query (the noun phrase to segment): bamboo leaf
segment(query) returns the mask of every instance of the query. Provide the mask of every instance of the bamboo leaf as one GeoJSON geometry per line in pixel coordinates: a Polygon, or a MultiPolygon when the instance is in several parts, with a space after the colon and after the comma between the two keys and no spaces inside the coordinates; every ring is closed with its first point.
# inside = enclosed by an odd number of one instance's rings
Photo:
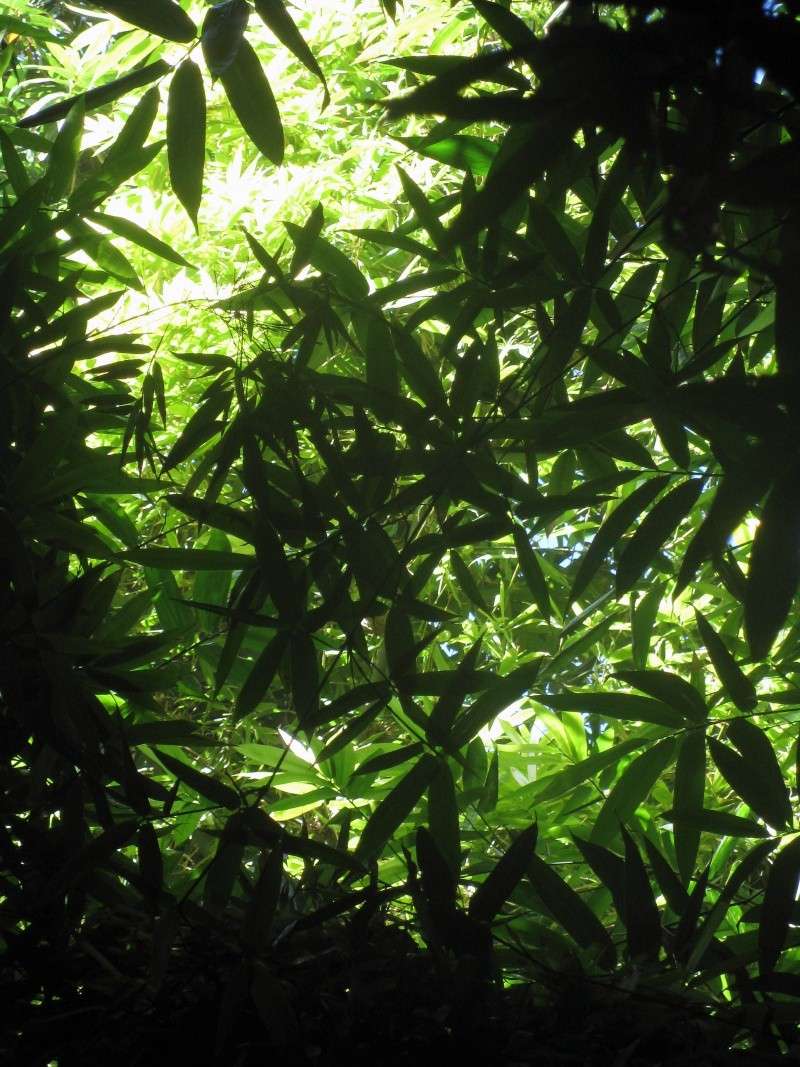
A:
{"type": "Polygon", "coordinates": [[[713,666],[729,697],[740,710],[747,712],[754,708],[758,699],[754,684],[742,671],[723,641],[703,615],[695,608],[695,616],[699,632],[711,660],[713,666]]]}
{"type": "Polygon", "coordinates": [[[469,910],[469,917],[480,922],[491,923],[521,881],[529,867],[531,856],[535,849],[538,833],[538,825],[534,823],[519,834],[498,861],[487,877],[478,887],[470,899],[469,910]]]}
{"type": "Polygon", "coordinates": [[[618,595],[625,593],[640,579],[665,541],[673,534],[676,528],[689,512],[703,488],[703,479],[691,479],[680,484],[655,505],[623,548],[617,562],[616,586],[618,595]]]}
{"type": "Polygon", "coordinates": [[[591,842],[601,844],[610,841],[619,831],[620,824],[627,822],[651,791],[654,785],[675,756],[675,741],[669,738],[658,742],[631,762],[611,789],[598,815],[591,832],[591,842]]]}
{"type": "Polygon", "coordinates": [[[245,132],[260,152],[276,165],[281,165],[284,153],[284,135],[279,112],[273,93],[258,57],[249,42],[243,39],[233,61],[221,74],[220,78],[231,105],[245,132]]]}
{"type": "Polygon", "coordinates": [[[199,209],[202,197],[205,154],[206,122],[206,100],[202,74],[199,67],[190,59],[186,59],[179,66],[171,79],[168,97],[167,120],[167,145],[170,179],[173,191],[185,209],[196,229],[199,209]]]}
{"type": "Polygon", "coordinates": [[[438,766],[437,760],[431,754],[422,757],[378,805],[369,818],[361,834],[355,853],[356,858],[361,861],[371,860],[377,856],[417,803],[435,774],[438,766]]]}

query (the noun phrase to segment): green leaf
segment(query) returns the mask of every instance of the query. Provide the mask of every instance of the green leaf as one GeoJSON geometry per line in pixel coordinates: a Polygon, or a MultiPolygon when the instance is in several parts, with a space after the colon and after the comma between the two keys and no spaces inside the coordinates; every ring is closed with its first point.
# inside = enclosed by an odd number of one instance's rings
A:
{"type": "Polygon", "coordinates": [[[774,970],[787,939],[790,921],[800,882],[800,837],[795,837],[791,842],[783,847],[774,860],[767,879],[758,934],[759,964],[762,975],[774,970]]]}
{"type": "Polygon", "coordinates": [[[290,649],[290,673],[292,697],[295,711],[300,727],[304,729],[314,722],[318,716],[320,689],[318,657],[315,644],[312,638],[306,633],[299,632],[291,636],[290,649]]]}
{"type": "Polygon", "coordinates": [[[99,212],[92,212],[87,215],[91,220],[159,257],[177,265],[193,269],[192,265],[182,256],[173,250],[170,246],[135,223],[128,219],[99,212]]]}
{"type": "Polygon", "coordinates": [[[631,738],[554,773],[539,779],[533,784],[532,796],[536,803],[542,803],[555,799],[593,777],[608,767],[614,766],[620,762],[622,758],[638,748],[644,747],[648,740],[644,738],[631,738]]]}
{"type": "Polygon", "coordinates": [[[279,112],[270,86],[259,59],[249,42],[245,39],[241,43],[234,60],[222,73],[220,78],[230,103],[245,132],[260,152],[277,166],[283,161],[284,149],[284,135],[279,112]]]}
{"type": "Polygon", "coordinates": [[[685,727],[685,722],[680,714],[668,705],[659,700],[622,693],[607,693],[592,691],[566,691],[558,694],[535,694],[535,699],[549,707],[559,710],[596,714],[603,718],[618,719],[624,721],[642,721],[679,730],[685,727]]]}
{"type": "MultiPolygon", "coordinates": [[[[716,766],[732,790],[757,814],[773,827],[782,828],[790,821],[791,809],[787,808],[788,794],[771,747],[765,736],[754,726],[761,739],[750,750],[747,755],[740,749],[741,754],[737,754],[733,749],[714,738],[708,740],[710,750],[716,766]],[[760,765],[752,761],[753,753],[764,753],[765,745],[769,752],[768,761],[763,774],[760,765]]],[[[748,735],[748,743],[752,740],[748,735]]]]}
{"type": "Polygon", "coordinates": [[[171,67],[163,60],[159,60],[134,70],[125,75],[83,93],[43,108],[21,119],[17,125],[24,129],[60,120],[66,116],[78,100],[83,99],[86,112],[93,110],[125,95],[133,89],[148,85],[169,73],[171,67]]]}
{"type": "Polygon", "coordinates": [[[236,56],[243,40],[251,9],[246,0],[226,0],[208,7],[201,29],[201,46],[208,70],[214,76],[218,76],[230,67],[236,56]]]}
{"type": "Polygon", "coordinates": [[[140,548],[125,551],[119,555],[126,561],[144,566],[167,570],[239,570],[252,568],[257,565],[256,557],[235,552],[226,552],[203,549],[159,548],[140,548]]]}
{"type": "Polygon", "coordinates": [[[399,325],[393,325],[392,330],[395,347],[400,360],[403,375],[410,389],[427,405],[435,411],[441,412],[446,409],[447,403],[440,376],[435,369],[412,332],[399,325]]]}
{"type": "Polygon", "coordinates": [[[288,645],[288,635],[282,631],[275,634],[257,657],[237,697],[233,721],[237,721],[254,710],[263,698],[277,671],[288,645]]]}
{"type": "Polygon", "coordinates": [[[616,961],[616,953],[612,940],[601,922],[579,894],[542,859],[534,854],[529,860],[527,875],[534,889],[553,916],[571,937],[584,948],[597,947],[600,965],[612,969],[616,961]]]}
{"type": "Polygon", "coordinates": [[[170,82],[167,113],[167,145],[170,179],[173,191],[185,209],[196,229],[199,209],[202,197],[205,156],[206,121],[206,100],[202,74],[199,67],[190,59],[185,59],[176,70],[170,82]]]}
{"type": "Polygon", "coordinates": [[[378,805],[370,816],[361,834],[355,853],[356,858],[363,861],[375,858],[410,813],[428,786],[438,768],[438,761],[431,755],[424,755],[378,805]]]}
{"type": "Polygon", "coordinates": [[[430,137],[408,136],[395,138],[400,142],[417,153],[452,167],[467,170],[478,176],[486,176],[497,151],[496,145],[486,138],[465,134],[456,134],[451,136],[435,139],[430,137]]]}
{"type": "Polygon", "coordinates": [[[675,825],[676,829],[682,827],[695,831],[698,835],[701,831],[723,836],[742,838],[764,838],[769,836],[769,831],[762,825],[752,820],[726,812],[702,808],[697,809],[693,812],[680,811],[675,808],[662,812],[662,817],[675,825]]]}
{"type": "Polygon", "coordinates": [[[423,191],[399,164],[395,164],[396,169],[399,175],[404,194],[409,202],[419,223],[425,230],[436,248],[440,250],[444,247],[446,240],[445,230],[434,208],[423,191]]]}
{"type": "Polygon", "coordinates": [[[580,563],[570,594],[570,604],[579,598],[600,566],[606,561],[610,552],[616,547],[622,536],[635,520],[649,505],[658,494],[669,482],[669,476],[662,475],[649,479],[635,490],[620,503],[600,527],[580,563]]]}
{"type": "Polygon", "coordinates": [[[445,760],[441,760],[437,771],[428,787],[428,823],[431,835],[438,849],[445,860],[454,882],[458,881],[461,863],[461,853],[458,805],[453,777],[449,766],[445,760]]]}
{"type": "Polygon", "coordinates": [[[457,551],[450,549],[450,562],[456,582],[467,599],[476,607],[485,613],[489,614],[491,610],[469,568],[457,551]]]}
{"type": "Polygon", "coordinates": [[[264,950],[271,940],[271,930],[278,907],[280,893],[283,877],[283,848],[280,840],[273,845],[263,865],[250,902],[244,916],[241,938],[244,948],[255,955],[264,950]]]}
{"type": "Polygon", "coordinates": [[[468,914],[474,920],[490,924],[514,891],[528,870],[532,854],[535,850],[539,827],[534,823],[518,835],[497,862],[491,872],[478,887],[470,899],[468,914]]]}
{"type": "Polygon", "coordinates": [[[468,744],[480,729],[516,700],[534,684],[541,665],[541,659],[537,658],[521,665],[502,677],[498,678],[457,718],[449,743],[451,751],[455,751],[468,744]]]}
{"type": "Polygon", "coordinates": [[[591,832],[591,842],[603,844],[613,839],[619,831],[620,824],[627,822],[651,791],[654,785],[675,755],[675,741],[670,738],[658,742],[631,762],[611,789],[598,815],[591,832]]]}
{"type": "Polygon", "coordinates": [[[670,492],[654,506],[620,553],[617,564],[616,587],[618,596],[624,594],[640,579],[665,541],[674,533],[675,529],[691,510],[703,487],[703,479],[689,479],[670,492]]]}
{"type": "Polygon", "coordinates": [[[168,40],[184,43],[188,43],[194,40],[197,32],[194,23],[175,0],[91,0],[94,4],[122,20],[168,40]]]}
{"type": "Polygon", "coordinates": [[[704,698],[697,689],[679,676],[669,671],[649,670],[623,670],[615,672],[615,676],[637,689],[651,696],[672,708],[691,721],[702,724],[707,719],[708,711],[704,698]]]}
{"type": "Polygon", "coordinates": [[[220,782],[212,776],[204,774],[193,767],[159,749],[155,749],[156,756],[168,771],[194,791],[209,800],[214,804],[234,810],[238,809],[240,805],[240,798],[236,791],[220,782]]]}
{"type": "Polygon", "coordinates": [[[497,806],[499,795],[499,751],[495,748],[490,761],[480,795],[477,802],[478,811],[484,814],[492,813],[497,806]]]}
{"type": "Polygon", "coordinates": [[[654,582],[652,587],[638,603],[632,605],[631,613],[632,659],[638,668],[645,668],[649,657],[650,645],[656,621],[664,594],[664,583],[654,582]]]}
{"type": "Polygon", "coordinates": [[[602,845],[584,839],[573,833],[572,837],[583,858],[611,894],[615,909],[621,918],[625,912],[625,864],[622,858],[602,845]]]}
{"type": "Polygon", "coordinates": [[[754,539],[750,557],[745,595],[745,629],[754,660],[767,657],[789,613],[800,578],[800,553],[797,546],[800,542],[800,492],[797,485],[798,471],[793,469],[778,479],[766,500],[754,539]]]}
{"type": "Polygon", "coordinates": [[[48,200],[55,201],[67,197],[72,190],[80,149],[85,111],[85,100],[81,95],[70,109],[54,141],[49,155],[46,176],[48,187],[48,200]]]}
{"type": "Polygon", "coordinates": [[[695,616],[699,632],[711,660],[713,667],[728,695],[735,705],[742,711],[747,712],[753,709],[757,703],[758,697],[753,682],[743,673],[723,641],[700,611],[695,608],[695,616]]]}
{"type": "Polygon", "coordinates": [[[543,617],[549,621],[552,615],[552,608],[546,579],[535,551],[532,547],[525,530],[515,523],[512,532],[520,568],[535,602],[543,617]]]}
{"type": "Polygon", "coordinates": [[[661,927],[660,916],[646,868],[634,840],[622,825],[621,830],[624,844],[625,868],[624,892],[625,908],[622,918],[626,928],[628,953],[632,959],[657,960],[661,944],[661,927]]]}
{"type": "Polygon", "coordinates": [[[330,96],[325,76],[311,50],[300,33],[283,0],[254,0],[256,11],[268,28],[322,84],[324,92],[323,109],[329,104],[330,96]]]}
{"type": "Polygon", "coordinates": [[[390,769],[408,761],[422,752],[424,745],[420,742],[414,742],[367,759],[357,766],[352,773],[351,778],[366,775],[374,776],[386,770],[390,769]]]}
{"type": "Polygon", "coordinates": [[[703,809],[706,774],[705,734],[700,730],[692,730],[681,739],[677,760],[673,791],[674,809],[676,816],[674,833],[676,858],[683,883],[687,884],[694,871],[700,840],[699,829],[694,821],[703,809]]]}

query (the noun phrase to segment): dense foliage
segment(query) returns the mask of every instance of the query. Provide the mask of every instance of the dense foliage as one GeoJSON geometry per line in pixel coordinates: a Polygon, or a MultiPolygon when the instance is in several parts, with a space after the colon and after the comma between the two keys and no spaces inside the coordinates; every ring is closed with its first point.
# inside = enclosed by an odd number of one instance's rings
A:
{"type": "Polygon", "coordinates": [[[383,1041],[387,1062],[409,1062],[424,1046],[530,1063],[543,1033],[567,1063],[722,1062],[728,1050],[796,1054],[800,1016],[800,838],[797,834],[800,698],[800,442],[798,438],[800,7],[758,0],[370,3],[346,5],[99,0],[86,8],[11,0],[1,4],[0,523],[3,993],[16,1018],[8,1044],[25,1063],[151,1062],[153,1050],[246,1064],[279,1047],[287,1062],[361,1062],[383,1041]]]}

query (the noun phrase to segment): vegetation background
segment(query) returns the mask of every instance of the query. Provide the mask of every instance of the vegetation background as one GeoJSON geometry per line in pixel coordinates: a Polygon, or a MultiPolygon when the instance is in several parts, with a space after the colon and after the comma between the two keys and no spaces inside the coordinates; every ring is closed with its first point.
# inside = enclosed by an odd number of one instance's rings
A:
{"type": "Polygon", "coordinates": [[[800,552],[798,94],[799,4],[761,0],[357,3],[123,0],[77,5],[11,0],[0,4],[0,182],[0,548],[2,764],[0,911],[7,1052],[23,1064],[138,1063],[169,1056],[247,1065],[277,1051],[287,1063],[410,1062],[424,1052],[518,1063],[727,1063],[797,1054],[800,986],[798,677],[800,552]]]}

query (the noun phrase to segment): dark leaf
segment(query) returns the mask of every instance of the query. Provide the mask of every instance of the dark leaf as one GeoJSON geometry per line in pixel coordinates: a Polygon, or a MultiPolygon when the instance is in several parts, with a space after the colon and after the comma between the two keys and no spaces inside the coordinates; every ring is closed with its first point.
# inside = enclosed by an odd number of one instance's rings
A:
{"type": "Polygon", "coordinates": [[[325,76],[311,50],[303,38],[282,0],[254,0],[256,11],[269,29],[322,84],[324,92],[323,109],[328,105],[330,98],[325,76]]]}
{"type": "Polygon", "coordinates": [[[378,805],[370,816],[361,834],[355,853],[356,858],[362,861],[375,858],[413,809],[432,779],[438,767],[438,762],[431,754],[422,757],[378,805]]]}
{"type": "Polygon", "coordinates": [[[789,613],[800,576],[800,493],[797,482],[798,472],[794,468],[778,480],[766,500],[755,536],[750,557],[745,597],[745,628],[753,657],[760,660],[767,656],[789,613]]]}
{"type": "Polygon", "coordinates": [[[469,918],[490,924],[514,891],[528,869],[532,854],[535,850],[539,827],[534,823],[518,835],[497,862],[487,877],[478,887],[470,899],[469,908],[469,918]]]}
{"type": "Polygon", "coordinates": [[[184,43],[192,42],[196,35],[196,27],[190,18],[175,0],[93,0],[94,4],[123,20],[168,40],[184,43]]]}
{"type": "Polygon", "coordinates": [[[616,953],[612,940],[601,922],[579,894],[566,882],[542,859],[534,854],[529,860],[527,875],[535,890],[553,916],[573,939],[584,948],[595,947],[598,951],[598,959],[602,967],[612,968],[616,961],[616,953]]]}
{"type": "Polygon", "coordinates": [[[178,67],[170,81],[167,115],[167,144],[170,179],[173,191],[187,212],[197,230],[198,213],[202,197],[205,154],[206,120],[206,100],[202,74],[199,67],[190,59],[186,59],[178,67]]]}
{"type": "Polygon", "coordinates": [[[695,608],[695,616],[700,635],[707,650],[713,666],[729,697],[740,710],[747,712],[754,708],[758,699],[754,684],[742,671],[721,638],[701,613],[695,608]]]}
{"type": "Polygon", "coordinates": [[[657,960],[661,943],[661,926],[659,912],[645,866],[635,842],[623,825],[621,829],[625,852],[625,872],[624,893],[625,905],[623,920],[626,927],[628,953],[632,959],[657,960]]]}
{"type": "Polygon", "coordinates": [[[767,879],[758,934],[759,962],[761,974],[774,970],[787,939],[789,923],[795,902],[800,881],[800,837],[795,837],[789,844],[783,847],[774,860],[767,879]]]}
{"type": "Polygon", "coordinates": [[[272,91],[259,59],[249,42],[243,39],[233,62],[219,75],[230,103],[245,132],[260,152],[278,166],[282,161],[284,152],[284,135],[279,113],[272,91]]]}
{"type": "Polygon", "coordinates": [[[661,547],[691,510],[703,487],[703,480],[698,478],[685,481],[656,504],[621,551],[617,564],[616,586],[618,595],[625,593],[640,579],[661,547]]]}

